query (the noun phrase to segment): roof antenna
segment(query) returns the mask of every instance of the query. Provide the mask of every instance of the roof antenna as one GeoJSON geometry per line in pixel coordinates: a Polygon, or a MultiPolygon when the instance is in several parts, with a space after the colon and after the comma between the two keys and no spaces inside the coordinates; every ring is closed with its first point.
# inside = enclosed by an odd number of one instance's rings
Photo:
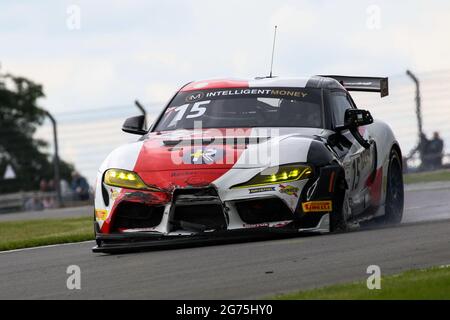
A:
{"type": "Polygon", "coordinates": [[[273,64],[274,55],[276,39],[277,29],[277,25],[275,25],[274,30],[274,35],[273,44],[272,53],[271,62],[270,73],[269,78],[270,78],[274,77],[272,76],[273,64]]]}

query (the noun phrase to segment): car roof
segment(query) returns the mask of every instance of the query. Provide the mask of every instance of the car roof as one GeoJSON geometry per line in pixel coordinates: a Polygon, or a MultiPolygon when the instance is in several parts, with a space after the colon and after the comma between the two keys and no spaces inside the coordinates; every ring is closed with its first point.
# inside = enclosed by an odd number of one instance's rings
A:
{"type": "Polygon", "coordinates": [[[316,88],[339,89],[346,90],[336,79],[319,76],[311,76],[309,77],[259,77],[252,79],[242,79],[230,78],[214,79],[195,81],[189,83],[182,87],[179,91],[193,91],[215,89],[238,88],[278,87],[309,88],[316,88]]]}

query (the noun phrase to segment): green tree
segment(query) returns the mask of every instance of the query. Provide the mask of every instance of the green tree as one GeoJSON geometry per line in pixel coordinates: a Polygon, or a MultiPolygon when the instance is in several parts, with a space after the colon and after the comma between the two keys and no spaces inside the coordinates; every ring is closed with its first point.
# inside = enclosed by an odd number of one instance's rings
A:
{"type": "MultiPolygon", "coordinates": [[[[0,193],[5,193],[29,190],[37,190],[41,179],[52,179],[53,173],[52,157],[42,150],[47,146],[47,142],[33,137],[38,126],[42,125],[46,116],[45,111],[37,105],[37,100],[45,96],[41,85],[22,77],[18,77],[8,74],[4,75],[0,74],[0,193]],[[7,166],[11,166],[15,173],[16,178],[4,180],[3,175],[7,166]]],[[[73,166],[61,160],[60,164],[61,178],[70,181],[70,176],[73,166]]]]}

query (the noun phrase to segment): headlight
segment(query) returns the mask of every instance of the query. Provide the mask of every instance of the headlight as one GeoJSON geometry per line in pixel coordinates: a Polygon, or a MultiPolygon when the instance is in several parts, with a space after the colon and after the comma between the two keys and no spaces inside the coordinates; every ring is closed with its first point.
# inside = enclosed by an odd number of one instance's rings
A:
{"type": "Polygon", "coordinates": [[[117,187],[133,189],[157,190],[148,186],[144,183],[137,173],[130,171],[119,169],[110,169],[105,172],[104,178],[104,182],[108,185],[117,187]]]}
{"type": "Polygon", "coordinates": [[[312,170],[309,166],[299,165],[282,165],[284,166],[266,168],[261,172],[248,181],[244,183],[236,185],[231,188],[244,188],[256,186],[261,186],[295,181],[304,179],[308,179],[312,175],[312,170]]]}

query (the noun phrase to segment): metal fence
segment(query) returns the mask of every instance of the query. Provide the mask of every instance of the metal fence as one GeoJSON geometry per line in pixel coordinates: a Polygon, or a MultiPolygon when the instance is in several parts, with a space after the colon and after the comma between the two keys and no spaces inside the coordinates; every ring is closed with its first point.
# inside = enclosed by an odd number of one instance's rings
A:
{"type": "MultiPolygon", "coordinates": [[[[98,168],[107,154],[115,148],[127,142],[135,141],[138,137],[121,132],[121,127],[124,119],[141,113],[131,102],[127,105],[89,109],[76,109],[57,112],[53,114],[58,123],[58,134],[60,157],[65,160],[74,164],[79,172],[93,185],[95,181],[98,168]]],[[[415,85],[405,73],[389,76],[390,95],[382,100],[377,94],[365,93],[352,93],[358,107],[370,110],[374,116],[390,124],[394,131],[406,156],[418,143],[417,120],[415,110],[415,85]]],[[[439,131],[445,143],[445,153],[444,164],[450,164],[450,70],[416,73],[421,82],[423,128],[428,137],[435,131],[439,131]]],[[[50,122],[46,122],[37,132],[35,136],[49,142],[48,153],[53,154],[52,135],[52,128],[50,122]]],[[[152,122],[161,109],[164,103],[145,103],[148,114],[148,122],[152,122]]],[[[407,161],[408,166],[414,169],[419,167],[421,161],[416,155],[407,161]]],[[[6,203],[7,199],[19,199],[12,196],[8,198],[1,194],[0,203],[6,203]]]]}
{"type": "MultiPolygon", "coordinates": [[[[4,213],[20,211],[37,211],[56,208],[58,207],[58,201],[56,191],[45,192],[37,191],[31,191],[29,192],[20,192],[0,195],[0,213],[4,213]]],[[[78,199],[77,194],[70,190],[66,190],[62,195],[63,204],[68,207],[75,206],[86,205],[92,202],[93,196],[92,191],[87,199],[83,200],[78,199]]]]}

